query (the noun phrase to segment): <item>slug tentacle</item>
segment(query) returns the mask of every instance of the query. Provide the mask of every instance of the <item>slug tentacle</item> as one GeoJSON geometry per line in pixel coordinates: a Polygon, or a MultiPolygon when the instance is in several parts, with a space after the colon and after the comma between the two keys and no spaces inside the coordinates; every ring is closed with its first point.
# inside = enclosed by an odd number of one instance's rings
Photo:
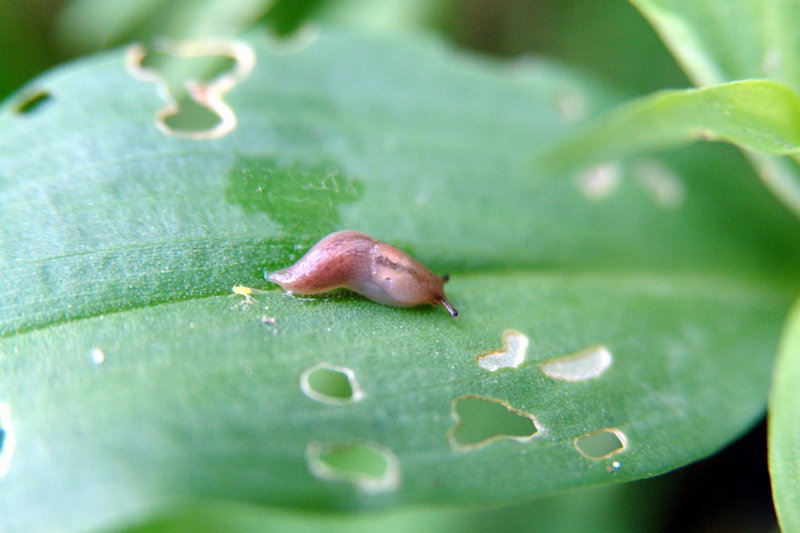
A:
{"type": "Polygon", "coordinates": [[[401,250],[387,243],[376,240],[361,232],[350,230],[343,230],[326,236],[310,249],[299,261],[287,268],[269,274],[266,278],[290,292],[305,295],[321,294],[339,288],[346,288],[377,302],[392,306],[409,307],[425,304],[443,305],[454,319],[459,314],[446,297],[443,286],[450,276],[438,277],[423,265],[401,250]]]}
{"type": "Polygon", "coordinates": [[[441,301],[441,303],[446,309],[453,318],[457,318],[459,314],[457,310],[455,308],[449,301],[446,297],[442,296],[441,301]]]}

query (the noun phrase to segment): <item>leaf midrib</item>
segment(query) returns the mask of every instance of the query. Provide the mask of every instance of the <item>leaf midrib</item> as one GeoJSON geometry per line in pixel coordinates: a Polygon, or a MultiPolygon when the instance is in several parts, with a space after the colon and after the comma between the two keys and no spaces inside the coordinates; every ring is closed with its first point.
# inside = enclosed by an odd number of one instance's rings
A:
{"type": "MultiPolygon", "coordinates": [[[[734,277],[726,275],[716,275],[706,272],[682,272],[676,271],[654,272],[606,271],[601,273],[596,271],[519,270],[494,272],[481,271],[456,273],[450,280],[456,280],[494,275],[503,278],[536,277],[544,281],[569,278],[573,283],[586,282],[612,284],[624,287],[628,291],[640,285],[644,294],[673,297],[682,292],[695,296],[706,293],[709,299],[721,294],[720,300],[732,303],[749,303],[753,301],[771,301],[788,309],[794,296],[798,293],[798,283],[773,279],[768,281],[734,277]]],[[[14,328],[0,334],[0,339],[7,339],[23,334],[77,321],[88,320],[102,316],[129,312],[166,305],[179,304],[233,294],[230,286],[203,294],[197,294],[183,298],[164,299],[154,298],[143,305],[133,305],[116,309],[112,306],[97,313],[78,314],[62,319],[14,328]]],[[[280,290],[277,286],[265,287],[253,287],[271,292],[280,290]]]]}

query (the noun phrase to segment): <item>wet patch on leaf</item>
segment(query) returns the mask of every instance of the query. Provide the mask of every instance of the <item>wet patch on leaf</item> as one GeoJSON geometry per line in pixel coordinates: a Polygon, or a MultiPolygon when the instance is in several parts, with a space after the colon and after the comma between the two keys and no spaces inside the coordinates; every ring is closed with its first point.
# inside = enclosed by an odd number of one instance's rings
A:
{"type": "Polygon", "coordinates": [[[246,157],[240,156],[236,160],[229,176],[225,196],[227,201],[238,205],[247,213],[265,213],[274,221],[282,225],[284,231],[291,234],[314,236],[335,230],[340,220],[338,209],[342,204],[352,202],[359,198],[363,189],[360,183],[347,176],[334,163],[323,163],[313,166],[298,164],[284,164],[270,158],[246,157]]]}

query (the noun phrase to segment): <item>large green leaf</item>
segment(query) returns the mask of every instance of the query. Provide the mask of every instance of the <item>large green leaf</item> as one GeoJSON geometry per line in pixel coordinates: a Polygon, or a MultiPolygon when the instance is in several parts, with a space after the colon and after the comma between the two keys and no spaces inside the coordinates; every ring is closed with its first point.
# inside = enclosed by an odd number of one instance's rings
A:
{"type": "Polygon", "coordinates": [[[800,308],[796,305],[787,322],[781,345],[780,356],[774,372],[773,387],[770,400],[769,437],[769,459],[775,504],[782,529],[787,532],[800,530],[800,423],[797,418],[800,411],[800,395],[797,390],[800,379],[800,308]]]}
{"type": "Polygon", "coordinates": [[[368,508],[419,502],[507,502],[572,487],[636,479],[666,471],[712,453],[748,427],[764,408],[771,361],[783,316],[798,285],[797,227],[749,177],[734,149],[709,146],[576,175],[553,175],[531,164],[548,145],[615,102],[603,89],[546,61],[510,68],[454,54],[433,43],[376,40],[323,32],[315,41],[277,45],[259,34],[249,39],[258,62],[249,78],[225,95],[239,122],[229,135],[200,142],[161,132],[154,114],[163,105],[154,86],[130,76],[120,50],[88,59],[50,73],[3,107],[0,117],[0,332],[0,389],[4,432],[1,525],[9,531],[80,530],[139,520],[198,499],[212,498],[322,508],[368,508]],[[463,316],[455,322],[440,309],[394,309],[345,295],[307,301],[270,290],[246,296],[230,293],[235,284],[267,288],[263,272],[288,265],[324,233],[347,227],[361,229],[410,251],[438,272],[452,274],[447,292],[463,316]],[[477,355],[501,348],[506,329],[529,339],[526,362],[490,373],[477,365],[477,355]],[[330,377],[354,376],[357,384],[317,385],[333,399],[308,390],[307,370],[317,367],[330,377]],[[33,89],[50,96],[33,108],[20,105],[33,89]],[[584,357],[553,368],[539,363],[578,352],[584,357]],[[499,432],[523,437],[538,429],[531,439],[488,439],[499,432]],[[658,192],[666,179],[672,196],[658,192]]]}

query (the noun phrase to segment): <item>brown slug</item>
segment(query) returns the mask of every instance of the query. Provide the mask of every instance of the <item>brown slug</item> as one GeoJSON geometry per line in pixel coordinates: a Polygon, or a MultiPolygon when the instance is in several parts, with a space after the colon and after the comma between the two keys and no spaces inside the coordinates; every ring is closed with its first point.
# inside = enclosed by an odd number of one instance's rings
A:
{"type": "Polygon", "coordinates": [[[343,230],[328,235],[318,242],[294,265],[267,275],[267,280],[278,284],[286,291],[303,295],[313,295],[327,292],[337,288],[346,288],[382,304],[403,307],[410,307],[424,304],[443,305],[453,318],[459,314],[444,294],[443,286],[449,277],[438,277],[405,252],[387,243],[376,240],[366,234],[352,230],[343,230]]]}

